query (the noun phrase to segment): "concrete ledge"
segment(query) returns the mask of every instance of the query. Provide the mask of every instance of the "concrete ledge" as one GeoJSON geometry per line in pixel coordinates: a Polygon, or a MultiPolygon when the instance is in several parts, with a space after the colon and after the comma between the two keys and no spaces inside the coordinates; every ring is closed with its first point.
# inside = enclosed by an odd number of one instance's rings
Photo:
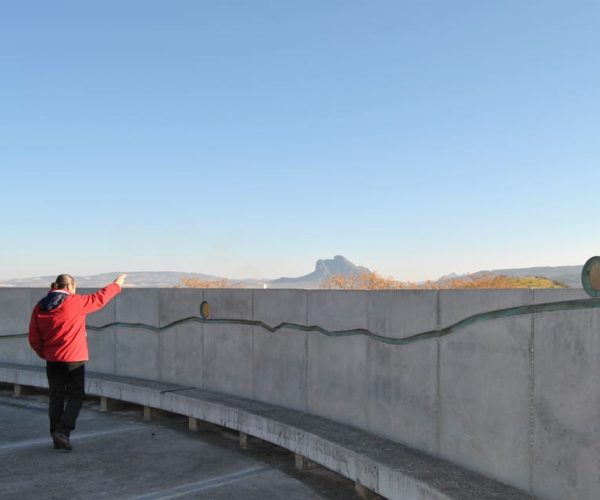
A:
{"type": "MultiPolygon", "coordinates": [[[[529,494],[446,461],[346,425],[286,408],[224,394],[171,384],[118,376],[86,372],[86,391],[90,394],[134,403],[150,408],[157,408],[226,427],[273,443],[307,459],[328,468],[385,497],[393,499],[438,500],[533,499],[529,494]]],[[[0,382],[39,387],[48,387],[44,367],[0,363],[0,382]]]]}

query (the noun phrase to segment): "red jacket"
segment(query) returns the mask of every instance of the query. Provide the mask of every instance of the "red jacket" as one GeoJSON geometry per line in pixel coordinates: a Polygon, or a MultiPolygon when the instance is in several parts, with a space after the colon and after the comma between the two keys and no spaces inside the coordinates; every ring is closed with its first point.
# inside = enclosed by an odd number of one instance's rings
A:
{"type": "Polygon", "coordinates": [[[89,359],[86,328],[86,315],[102,308],[121,291],[121,287],[114,282],[93,294],[85,295],[72,294],[64,290],[51,290],[46,297],[38,302],[34,308],[31,316],[28,340],[34,351],[43,359],[50,361],[72,362],[79,361],[85,361],[89,359]]]}

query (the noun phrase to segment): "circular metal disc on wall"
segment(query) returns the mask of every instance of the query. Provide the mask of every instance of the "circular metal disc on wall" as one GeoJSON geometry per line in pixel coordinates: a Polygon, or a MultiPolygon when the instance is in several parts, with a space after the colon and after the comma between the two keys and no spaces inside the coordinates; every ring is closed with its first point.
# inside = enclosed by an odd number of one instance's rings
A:
{"type": "Polygon", "coordinates": [[[588,294],[593,297],[600,297],[600,256],[593,256],[584,265],[582,271],[582,283],[583,287],[588,294]]]}
{"type": "Polygon", "coordinates": [[[200,305],[200,314],[203,319],[207,319],[210,315],[210,306],[208,302],[207,301],[203,301],[200,305]]]}

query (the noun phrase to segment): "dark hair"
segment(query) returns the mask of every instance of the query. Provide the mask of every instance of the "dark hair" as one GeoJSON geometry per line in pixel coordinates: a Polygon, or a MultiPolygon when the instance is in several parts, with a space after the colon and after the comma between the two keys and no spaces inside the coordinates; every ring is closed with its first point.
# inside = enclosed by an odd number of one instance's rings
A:
{"type": "Polygon", "coordinates": [[[75,280],[71,275],[67,274],[62,274],[58,275],[55,281],[51,284],[51,288],[54,289],[62,289],[67,288],[70,284],[72,287],[75,283],[75,280]]]}

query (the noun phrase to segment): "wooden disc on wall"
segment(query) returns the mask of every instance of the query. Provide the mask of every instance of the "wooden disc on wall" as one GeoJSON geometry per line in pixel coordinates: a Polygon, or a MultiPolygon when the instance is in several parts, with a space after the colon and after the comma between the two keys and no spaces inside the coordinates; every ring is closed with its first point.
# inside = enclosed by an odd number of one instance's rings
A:
{"type": "Polygon", "coordinates": [[[593,297],[600,297],[600,256],[593,256],[584,265],[582,271],[582,283],[583,287],[588,294],[593,297]]]}

